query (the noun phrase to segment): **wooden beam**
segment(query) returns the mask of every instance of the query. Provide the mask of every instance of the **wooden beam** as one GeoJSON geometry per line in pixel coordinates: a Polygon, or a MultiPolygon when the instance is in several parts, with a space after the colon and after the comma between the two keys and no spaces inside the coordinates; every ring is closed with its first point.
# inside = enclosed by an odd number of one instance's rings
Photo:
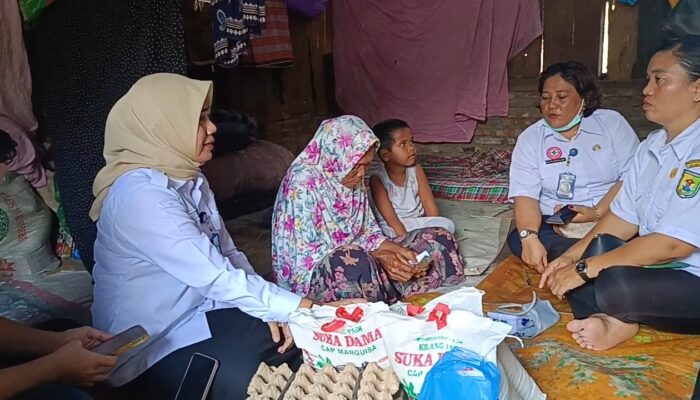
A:
{"type": "Polygon", "coordinates": [[[608,61],[607,72],[609,80],[627,80],[632,78],[632,72],[637,56],[637,49],[639,14],[639,7],[632,6],[610,0],[614,7],[611,7],[609,16],[608,45],[608,61]]]}

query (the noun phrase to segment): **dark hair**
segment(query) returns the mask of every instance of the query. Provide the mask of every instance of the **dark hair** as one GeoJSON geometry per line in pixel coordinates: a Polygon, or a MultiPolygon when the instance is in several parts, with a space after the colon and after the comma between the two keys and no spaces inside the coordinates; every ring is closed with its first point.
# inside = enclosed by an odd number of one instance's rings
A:
{"type": "Polygon", "coordinates": [[[244,149],[249,145],[258,137],[259,131],[259,125],[256,119],[244,112],[231,112],[226,110],[214,109],[210,114],[210,119],[217,129],[215,136],[216,141],[213,153],[216,156],[230,153],[244,149]]]}
{"type": "Polygon", "coordinates": [[[410,127],[405,121],[398,119],[389,119],[379,123],[375,125],[372,129],[375,135],[379,139],[380,145],[379,150],[386,149],[384,150],[389,150],[394,143],[394,138],[393,133],[397,130],[410,127]]]}
{"type": "Polygon", "coordinates": [[[670,18],[663,27],[664,40],[661,47],[658,51],[670,51],[678,61],[680,65],[687,73],[692,82],[700,78],[700,25],[697,21],[700,16],[700,11],[689,15],[676,15],[670,18]]]}
{"type": "Polygon", "coordinates": [[[601,107],[601,95],[595,75],[582,63],[575,61],[570,61],[566,62],[558,63],[549,66],[539,75],[538,92],[542,94],[544,84],[547,79],[554,76],[559,76],[574,87],[579,95],[584,101],[584,109],[583,116],[588,117],[596,110],[601,107]]]}
{"type": "Polygon", "coordinates": [[[12,160],[16,155],[16,151],[17,143],[12,139],[8,133],[0,129],[0,163],[6,163],[12,160]]]}

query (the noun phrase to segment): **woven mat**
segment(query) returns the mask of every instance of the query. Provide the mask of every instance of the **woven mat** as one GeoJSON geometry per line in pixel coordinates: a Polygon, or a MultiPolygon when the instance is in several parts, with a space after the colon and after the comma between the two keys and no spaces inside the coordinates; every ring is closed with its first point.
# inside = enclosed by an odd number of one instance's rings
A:
{"type": "Polygon", "coordinates": [[[528,303],[531,299],[532,291],[536,290],[540,298],[550,300],[562,317],[559,323],[534,339],[525,341],[525,347],[514,352],[544,392],[552,399],[689,399],[692,394],[700,360],[700,336],[670,334],[643,327],[635,337],[608,351],[589,351],[581,349],[573,340],[564,325],[573,318],[568,304],[553,297],[549,291],[538,289],[540,274],[530,269],[526,269],[516,257],[510,257],[495,269],[478,287],[485,291],[484,305],[487,309],[495,303],[509,302],[528,303]]]}
{"type": "Polygon", "coordinates": [[[487,152],[479,152],[469,157],[455,158],[430,155],[421,156],[421,163],[434,194],[438,198],[467,201],[477,201],[499,203],[506,203],[508,199],[508,170],[510,162],[510,152],[499,150],[491,150],[487,152]]]}

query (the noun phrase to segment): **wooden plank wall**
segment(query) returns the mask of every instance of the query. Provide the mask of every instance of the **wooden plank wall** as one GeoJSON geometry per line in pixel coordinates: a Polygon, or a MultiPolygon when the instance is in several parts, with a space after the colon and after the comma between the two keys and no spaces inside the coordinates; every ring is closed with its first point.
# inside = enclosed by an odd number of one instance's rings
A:
{"type": "Polygon", "coordinates": [[[637,4],[639,16],[637,48],[637,57],[634,64],[632,77],[643,79],[646,75],[646,70],[648,62],[656,50],[661,44],[661,35],[664,19],[668,16],[671,11],[670,5],[667,1],[655,0],[640,0],[637,4]]]}
{"type": "Polygon", "coordinates": [[[639,7],[618,3],[613,0],[608,0],[610,5],[609,26],[609,43],[607,76],[609,80],[617,81],[631,79],[633,70],[637,55],[638,26],[639,22],[639,7]]]}
{"type": "MultiPolygon", "coordinates": [[[[533,42],[528,48],[512,59],[509,65],[509,75],[511,79],[529,79],[537,77],[542,67],[540,59],[540,48],[543,48],[544,66],[563,61],[578,60],[597,73],[601,73],[605,8],[608,3],[615,4],[615,0],[541,0],[543,24],[543,37],[533,42]]],[[[617,3],[610,12],[608,41],[608,80],[626,80],[632,78],[632,71],[637,58],[637,37],[639,18],[639,6],[634,7],[617,3]]],[[[639,2],[647,2],[659,0],[642,0],[639,2]]]]}
{"type": "MultiPolygon", "coordinates": [[[[265,128],[263,136],[290,149],[295,153],[300,151],[314,134],[319,122],[335,112],[332,63],[332,38],[331,13],[327,12],[314,20],[292,13],[289,14],[290,32],[294,56],[294,66],[285,68],[272,68],[238,67],[231,69],[224,69],[207,65],[190,65],[189,75],[195,78],[213,80],[215,89],[214,98],[215,107],[248,112],[264,123],[265,128]]],[[[193,10],[190,0],[183,0],[188,55],[190,60],[205,60],[213,57],[209,8],[197,11],[193,10]]]]}
{"type": "MultiPolygon", "coordinates": [[[[313,21],[290,13],[290,28],[295,61],[293,67],[280,69],[264,69],[240,67],[228,70],[203,66],[191,66],[190,75],[197,78],[215,80],[215,106],[233,110],[245,110],[264,122],[267,128],[265,137],[285,146],[295,152],[299,152],[313,135],[320,121],[339,112],[334,100],[334,80],[332,62],[332,23],[329,11],[313,21]]],[[[508,63],[511,80],[532,80],[538,76],[542,67],[540,57],[543,48],[544,65],[572,59],[581,61],[595,71],[600,72],[604,10],[607,3],[616,0],[541,0],[544,34],[508,63]]],[[[664,0],[640,0],[635,8],[617,3],[610,15],[608,79],[624,81],[639,75],[638,66],[646,63],[650,54],[646,44],[656,32],[668,6],[664,0]],[[637,35],[641,23],[642,31],[637,35]]],[[[204,60],[211,57],[211,29],[209,10],[193,11],[192,0],[182,0],[185,12],[186,40],[190,60],[204,60]]]]}

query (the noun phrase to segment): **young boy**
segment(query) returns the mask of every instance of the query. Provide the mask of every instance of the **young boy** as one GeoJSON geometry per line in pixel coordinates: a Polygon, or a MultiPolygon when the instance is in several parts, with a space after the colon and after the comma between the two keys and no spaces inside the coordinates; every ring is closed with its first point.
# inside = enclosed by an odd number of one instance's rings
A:
{"type": "Polygon", "coordinates": [[[398,119],[391,119],[379,123],[372,128],[380,143],[378,155],[384,164],[370,172],[371,205],[375,215],[385,235],[391,238],[399,236],[414,230],[429,227],[440,227],[454,233],[454,225],[452,221],[446,218],[438,216],[438,210],[430,187],[424,172],[416,162],[416,152],[413,142],[412,131],[406,122],[398,119]]]}

